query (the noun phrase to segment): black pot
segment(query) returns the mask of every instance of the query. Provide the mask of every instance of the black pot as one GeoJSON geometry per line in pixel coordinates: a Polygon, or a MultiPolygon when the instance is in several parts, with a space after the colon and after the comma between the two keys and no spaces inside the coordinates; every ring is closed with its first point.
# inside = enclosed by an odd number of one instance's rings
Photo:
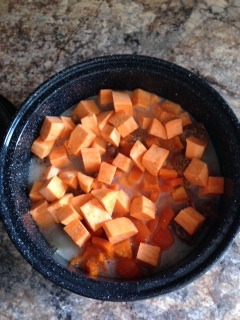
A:
{"type": "Polygon", "coordinates": [[[240,168],[239,164],[240,154],[240,127],[238,119],[223,98],[204,80],[186,69],[166,61],[144,56],[128,55],[117,55],[97,58],[72,66],[55,75],[44,83],[28,97],[16,114],[9,128],[1,150],[0,185],[1,199],[0,206],[3,223],[10,237],[17,248],[26,260],[45,277],[62,287],[78,294],[92,298],[113,301],[128,301],[148,298],[160,295],[178,289],[194,280],[208,270],[210,266],[218,260],[238,232],[240,223],[240,168]],[[31,159],[30,148],[33,141],[37,136],[43,119],[46,115],[59,115],[82,99],[95,95],[102,88],[108,88],[122,90],[131,90],[137,88],[141,88],[159,95],[180,104],[198,121],[202,122],[205,126],[215,147],[220,163],[221,173],[225,178],[225,192],[221,199],[218,215],[213,228],[209,230],[198,246],[186,257],[170,268],[157,274],[136,280],[121,280],[99,277],[93,279],[80,270],[75,269],[69,270],[66,262],[59,256],[55,255],[38,230],[29,214],[28,187],[29,164],[31,159]]]}

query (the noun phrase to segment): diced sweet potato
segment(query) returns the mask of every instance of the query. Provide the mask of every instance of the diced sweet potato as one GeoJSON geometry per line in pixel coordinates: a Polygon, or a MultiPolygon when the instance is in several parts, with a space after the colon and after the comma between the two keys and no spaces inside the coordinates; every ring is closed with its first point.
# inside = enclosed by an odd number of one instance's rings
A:
{"type": "Polygon", "coordinates": [[[189,112],[184,112],[180,114],[179,115],[178,117],[182,120],[182,124],[183,128],[192,123],[192,121],[188,113],[189,112]]]}
{"type": "Polygon", "coordinates": [[[183,209],[182,209],[174,219],[174,221],[178,223],[181,227],[191,235],[193,235],[197,229],[201,226],[205,219],[205,217],[193,208],[191,207],[187,207],[183,209]]]}
{"type": "Polygon", "coordinates": [[[115,206],[118,195],[119,192],[114,190],[106,189],[98,189],[96,190],[92,190],[91,193],[102,205],[109,214],[111,215],[115,206]]]}
{"type": "Polygon", "coordinates": [[[125,172],[129,172],[133,165],[133,161],[128,157],[122,154],[123,153],[118,153],[114,160],[113,160],[112,164],[118,168],[124,171],[125,172]]]}
{"type": "Polygon", "coordinates": [[[170,179],[168,179],[164,180],[164,183],[169,186],[174,187],[178,187],[182,185],[183,185],[183,178],[179,177],[176,178],[170,179]]]}
{"type": "Polygon", "coordinates": [[[167,206],[161,213],[159,216],[158,223],[159,228],[164,229],[166,229],[171,221],[172,221],[174,217],[174,213],[171,207],[167,206]]]}
{"type": "Polygon", "coordinates": [[[193,158],[190,163],[186,169],[183,174],[186,179],[193,185],[200,186],[206,186],[208,179],[208,167],[206,163],[196,158],[193,158]]]}
{"type": "Polygon", "coordinates": [[[110,242],[114,244],[124,240],[131,237],[137,233],[138,231],[137,229],[134,225],[131,220],[125,217],[120,217],[110,220],[109,220],[103,223],[103,227],[106,234],[110,242]]]}
{"type": "Polygon", "coordinates": [[[62,145],[55,148],[50,152],[49,157],[50,162],[52,166],[57,167],[61,167],[59,168],[66,166],[70,164],[70,160],[69,159],[68,154],[64,146],[62,145]]]}
{"type": "Polygon", "coordinates": [[[155,267],[159,264],[158,263],[160,255],[160,248],[157,246],[152,245],[145,243],[140,243],[137,253],[136,259],[143,264],[148,266],[155,267]]]}
{"type": "Polygon", "coordinates": [[[39,192],[42,187],[43,187],[44,183],[45,182],[39,181],[34,181],[30,190],[29,195],[30,200],[34,202],[34,201],[38,201],[43,199],[44,198],[43,195],[39,192]]]}
{"type": "Polygon", "coordinates": [[[82,148],[81,151],[82,158],[84,166],[84,168],[87,173],[91,173],[98,172],[101,164],[101,156],[99,150],[96,148],[82,148]]]}
{"type": "Polygon", "coordinates": [[[31,147],[31,152],[35,154],[35,155],[41,159],[45,158],[49,154],[53,147],[55,142],[54,140],[52,141],[44,141],[40,136],[36,139],[35,139],[31,147]]]}
{"type": "Polygon", "coordinates": [[[68,145],[68,149],[70,153],[77,156],[80,155],[81,151],[81,149],[85,147],[89,147],[96,137],[96,134],[92,131],[80,124],[75,127],[75,128],[72,132],[69,139],[68,145]]]}
{"type": "Polygon", "coordinates": [[[163,139],[167,139],[167,135],[166,130],[164,126],[160,121],[155,118],[153,118],[153,119],[149,126],[148,127],[148,133],[155,136],[163,139]]]}
{"type": "Polygon", "coordinates": [[[108,106],[108,105],[112,105],[113,103],[112,90],[110,89],[101,89],[98,94],[98,102],[101,107],[108,106]]]}
{"type": "Polygon", "coordinates": [[[65,138],[69,137],[71,133],[74,129],[76,126],[72,119],[70,118],[72,117],[60,116],[60,118],[64,124],[64,128],[62,132],[61,133],[60,138],[65,138]]]}
{"type": "Polygon", "coordinates": [[[59,208],[55,213],[55,214],[60,222],[65,225],[67,225],[71,222],[76,219],[79,219],[80,217],[76,210],[73,207],[73,206],[68,203],[68,204],[65,205],[59,208]]]}
{"type": "Polygon", "coordinates": [[[91,236],[91,235],[85,227],[81,222],[80,220],[76,219],[70,223],[63,228],[64,230],[79,247],[83,246],[86,242],[91,236]]]}
{"type": "Polygon", "coordinates": [[[62,170],[58,175],[61,180],[67,184],[69,188],[76,189],[78,186],[78,182],[77,171],[73,170],[62,170]]]}
{"type": "Polygon", "coordinates": [[[93,100],[81,100],[73,110],[72,113],[74,115],[78,118],[81,119],[84,117],[85,117],[90,114],[98,114],[100,111],[96,104],[93,100]]]}
{"type": "Polygon", "coordinates": [[[63,197],[62,197],[58,200],[53,201],[48,207],[47,209],[51,214],[56,222],[58,223],[60,222],[55,214],[56,211],[63,206],[69,203],[70,199],[74,196],[73,195],[72,193],[65,193],[63,197]]]}
{"type": "Polygon", "coordinates": [[[106,162],[102,162],[100,166],[98,177],[98,181],[105,183],[110,185],[111,184],[114,177],[116,171],[116,167],[115,166],[110,164],[106,162]]]}
{"type": "Polygon", "coordinates": [[[164,164],[169,154],[169,151],[165,149],[159,147],[153,144],[145,153],[142,158],[142,165],[153,175],[158,177],[159,171],[164,164]]]}
{"type": "Polygon", "coordinates": [[[44,198],[35,202],[31,203],[30,210],[30,214],[33,214],[37,212],[38,213],[42,213],[40,212],[45,211],[48,207],[48,203],[44,198]]]}
{"type": "Polygon", "coordinates": [[[117,275],[118,275],[122,278],[131,279],[137,278],[143,275],[144,274],[143,271],[137,264],[133,259],[125,258],[119,258],[117,261],[115,270],[117,275]]]}
{"type": "Polygon", "coordinates": [[[224,191],[224,179],[223,177],[219,177],[209,176],[206,186],[200,187],[199,190],[198,194],[201,198],[203,196],[215,195],[219,195],[223,193],[224,191]]]}
{"type": "Polygon", "coordinates": [[[140,220],[134,219],[132,220],[135,226],[138,230],[138,233],[132,237],[133,241],[138,245],[141,243],[147,243],[149,239],[151,233],[150,231],[144,222],[140,220]]]}
{"type": "Polygon", "coordinates": [[[36,223],[39,228],[44,229],[50,228],[50,227],[54,225],[55,221],[51,214],[46,210],[48,209],[43,209],[45,210],[38,210],[30,211],[30,213],[33,219],[36,223]]]}
{"type": "Polygon", "coordinates": [[[157,192],[158,194],[159,190],[159,186],[158,177],[153,175],[147,171],[146,170],[143,174],[142,182],[141,183],[141,187],[144,193],[145,192],[157,192]]]}
{"type": "Polygon", "coordinates": [[[78,172],[77,174],[80,187],[81,188],[83,192],[88,193],[91,191],[92,184],[94,180],[94,178],[90,176],[86,175],[81,172],[78,172]]]}
{"type": "Polygon", "coordinates": [[[109,118],[114,114],[114,111],[112,110],[110,111],[108,111],[102,112],[98,114],[97,115],[97,119],[99,130],[101,131],[108,123],[109,118]]]}
{"type": "Polygon", "coordinates": [[[68,187],[68,185],[61,180],[58,176],[55,176],[49,180],[46,181],[43,185],[39,191],[39,192],[47,201],[51,202],[55,200],[60,199],[65,193],[68,187]]]}
{"type": "Polygon", "coordinates": [[[182,120],[178,118],[177,119],[173,119],[169,121],[164,124],[167,136],[167,139],[170,139],[181,134],[182,134],[183,130],[182,124],[182,120]]]}
{"type": "Polygon", "coordinates": [[[113,126],[117,128],[123,138],[134,131],[138,128],[138,126],[133,116],[130,115],[123,110],[121,110],[117,112],[109,119],[109,123],[113,125],[113,126]]]}
{"type": "Polygon", "coordinates": [[[163,229],[158,225],[157,230],[156,228],[151,239],[151,243],[155,244],[156,245],[161,248],[161,251],[165,251],[169,249],[174,243],[174,238],[171,232],[167,226],[165,229],[163,229]]]}
{"type": "Polygon", "coordinates": [[[130,151],[130,157],[138,168],[142,171],[146,170],[145,169],[144,165],[142,163],[142,158],[145,153],[147,150],[145,146],[138,140],[134,143],[134,144],[130,151]]]}
{"type": "Polygon", "coordinates": [[[188,195],[184,187],[185,186],[180,186],[171,193],[172,199],[176,202],[181,202],[188,201],[189,199],[188,195]]]}
{"type": "Polygon", "coordinates": [[[104,128],[102,129],[101,134],[102,136],[105,141],[110,143],[115,146],[118,147],[120,142],[121,136],[119,131],[113,126],[109,124],[106,124],[104,128]]]}
{"type": "Polygon", "coordinates": [[[161,168],[159,171],[159,176],[163,179],[173,179],[177,178],[178,174],[176,170],[172,169],[165,168],[161,168]]]}
{"type": "Polygon", "coordinates": [[[97,118],[96,114],[90,114],[85,117],[81,119],[81,122],[84,127],[86,127],[96,134],[98,136],[100,135],[100,131],[99,130],[97,118]]]}
{"type": "Polygon", "coordinates": [[[101,227],[102,226],[104,226],[104,222],[109,220],[111,219],[111,215],[105,210],[99,201],[95,198],[94,198],[89,201],[80,207],[80,209],[85,221],[90,228],[91,230],[95,231],[101,227]]]}
{"type": "Polygon", "coordinates": [[[182,110],[181,106],[178,104],[168,100],[166,100],[161,104],[161,108],[175,115],[176,116],[180,114],[182,110]]]}
{"type": "Polygon", "coordinates": [[[40,130],[40,134],[41,138],[45,141],[53,141],[57,140],[60,136],[65,127],[63,122],[59,117],[51,116],[46,116],[44,119],[43,123],[40,130]]]}
{"type": "Polygon", "coordinates": [[[143,129],[147,129],[150,124],[152,120],[150,117],[147,117],[140,114],[138,114],[137,117],[137,121],[139,125],[140,128],[143,129]]]}
{"type": "Polygon", "coordinates": [[[93,236],[92,239],[92,244],[96,247],[102,250],[108,259],[113,257],[113,247],[112,243],[111,243],[107,240],[99,237],[93,236]]]}
{"type": "Polygon", "coordinates": [[[173,114],[167,111],[162,108],[161,107],[161,102],[156,104],[153,107],[153,114],[154,118],[156,118],[160,123],[164,123],[173,119],[177,117],[173,114]]]}
{"type": "Polygon", "coordinates": [[[147,148],[149,148],[154,144],[158,146],[160,146],[159,138],[155,136],[147,135],[144,140],[144,144],[145,144],[147,148]]]}
{"type": "Polygon", "coordinates": [[[124,213],[122,214],[128,213],[130,209],[130,205],[131,201],[128,195],[121,189],[120,189],[118,193],[118,194],[114,209],[115,212],[124,213]]]}
{"type": "Polygon", "coordinates": [[[155,218],[155,204],[150,200],[144,196],[136,196],[132,201],[130,207],[130,216],[143,221],[147,221],[155,218]]]}
{"type": "Polygon", "coordinates": [[[131,185],[135,185],[140,183],[142,179],[143,175],[142,169],[141,171],[137,166],[134,166],[130,171],[127,176],[127,180],[131,185]]]}
{"type": "Polygon", "coordinates": [[[44,168],[39,177],[41,181],[44,181],[49,179],[53,177],[54,176],[58,175],[59,171],[60,173],[60,168],[59,168],[52,166],[48,166],[44,168]]]}
{"type": "Polygon", "coordinates": [[[130,258],[128,259],[132,258],[133,255],[132,250],[131,243],[129,239],[129,238],[126,239],[121,241],[114,244],[113,245],[113,249],[114,253],[117,257],[130,258]]]}
{"type": "Polygon", "coordinates": [[[83,194],[72,197],[69,200],[69,205],[70,203],[73,207],[78,213],[78,214],[82,214],[81,213],[80,207],[92,199],[93,197],[91,193],[85,193],[87,194],[83,194]]]}
{"type": "Polygon", "coordinates": [[[92,143],[90,147],[98,149],[101,156],[102,155],[106,153],[107,142],[102,138],[103,137],[98,136],[97,136],[92,143]]]}
{"type": "Polygon", "coordinates": [[[207,142],[204,140],[199,139],[194,136],[191,136],[186,139],[186,149],[185,156],[190,159],[195,158],[201,159],[205,149],[207,145],[207,142]]]}
{"type": "Polygon", "coordinates": [[[150,105],[151,95],[152,94],[144,90],[140,89],[134,89],[136,90],[132,91],[130,96],[132,103],[133,107],[136,107],[144,109],[148,109],[150,105]]]}
{"type": "Polygon", "coordinates": [[[131,100],[128,93],[127,92],[117,91],[112,91],[113,103],[115,111],[116,112],[123,110],[127,113],[131,115],[133,115],[133,109],[131,100]]]}

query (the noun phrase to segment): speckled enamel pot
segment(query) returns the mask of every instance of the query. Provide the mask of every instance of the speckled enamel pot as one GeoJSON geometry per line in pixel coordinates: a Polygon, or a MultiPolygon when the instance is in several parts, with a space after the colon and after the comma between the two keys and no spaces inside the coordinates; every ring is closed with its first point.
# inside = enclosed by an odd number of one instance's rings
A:
{"type": "Polygon", "coordinates": [[[1,150],[0,185],[1,199],[0,203],[1,215],[5,227],[14,244],[26,260],[45,277],[60,286],[80,295],[96,299],[115,301],[128,301],[148,298],[160,295],[178,289],[194,280],[208,270],[210,266],[217,261],[234,238],[238,231],[240,223],[240,126],[237,118],[222,97],[204,80],[183,68],[165,61],[149,57],[130,55],[117,55],[97,58],[69,67],[51,78],[34,91],[22,105],[15,116],[9,128],[1,150]],[[216,149],[220,162],[221,171],[225,178],[225,191],[222,198],[215,226],[206,235],[200,244],[194,251],[181,261],[167,270],[143,279],[127,281],[104,278],[91,279],[83,272],[74,269],[68,270],[66,262],[60,256],[56,256],[38,231],[29,214],[28,187],[29,164],[31,159],[30,148],[32,141],[37,137],[44,115],[59,115],[82,99],[95,95],[102,88],[109,88],[123,90],[131,90],[139,87],[180,104],[197,120],[204,124],[216,149]]]}

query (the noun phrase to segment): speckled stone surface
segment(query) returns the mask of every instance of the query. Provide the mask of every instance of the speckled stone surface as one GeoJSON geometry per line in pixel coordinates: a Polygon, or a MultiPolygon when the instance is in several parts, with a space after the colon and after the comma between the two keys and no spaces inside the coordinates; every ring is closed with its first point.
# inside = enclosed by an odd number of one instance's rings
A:
{"type": "MultiPolygon", "coordinates": [[[[174,62],[206,78],[226,100],[240,118],[240,52],[240,4],[239,0],[208,0],[204,1],[176,0],[157,1],[153,0],[120,1],[112,0],[93,1],[61,0],[42,0],[38,1],[28,0],[1,0],[0,5],[0,92],[18,107],[33,90],[50,76],[68,66],[86,59],[102,55],[122,53],[133,53],[149,55],[174,62]]],[[[26,262],[14,247],[0,222],[0,319],[70,319],[149,319],[213,319],[236,320],[240,318],[240,236],[237,237],[222,259],[202,277],[181,290],[156,298],[135,302],[118,303],[97,301],[78,296],[58,287],[45,279],[26,262]]]]}

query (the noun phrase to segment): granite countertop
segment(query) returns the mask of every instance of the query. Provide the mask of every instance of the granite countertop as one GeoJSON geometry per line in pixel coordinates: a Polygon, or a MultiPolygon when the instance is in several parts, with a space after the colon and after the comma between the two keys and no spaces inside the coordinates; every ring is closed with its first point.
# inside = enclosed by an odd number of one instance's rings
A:
{"type": "MultiPolygon", "coordinates": [[[[85,59],[107,54],[132,53],[148,55],[169,60],[189,69],[207,79],[221,94],[240,118],[240,54],[240,0],[167,0],[163,1],[151,0],[120,1],[114,0],[91,0],[87,1],[71,0],[1,0],[0,5],[0,93],[18,107],[33,90],[50,76],[68,66],[85,59]]],[[[159,297],[141,301],[116,303],[98,301],[76,295],[57,286],[42,277],[25,261],[12,244],[0,220],[0,320],[19,319],[109,319],[167,319],[213,319],[236,320],[240,318],[240,234],[235,240],[221,259],[203,276],[183,289],[159,297]]]]}

